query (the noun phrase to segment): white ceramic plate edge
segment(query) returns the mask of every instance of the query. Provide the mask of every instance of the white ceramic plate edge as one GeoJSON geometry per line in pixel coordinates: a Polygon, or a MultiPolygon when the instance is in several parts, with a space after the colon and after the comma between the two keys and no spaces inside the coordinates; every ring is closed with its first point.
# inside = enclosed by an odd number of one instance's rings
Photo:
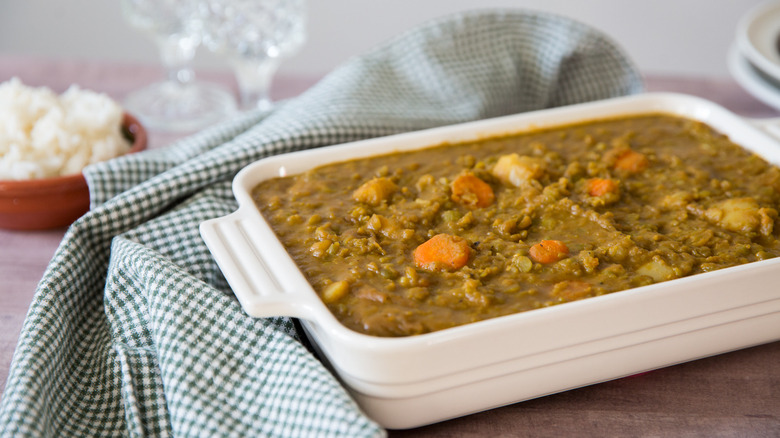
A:
{"type": "Polygon", "coordinates": [[[749,10],[738,22],[736,34],[736,44],[740,53],[752,64],[775,79],[780,80],[780,53],[777,46],[780,35],[780,2],[772,0],[761,4],[749,10]]]}
{"type": "Polygon", "coordinates": [[[747,92],[760,101],[776,109],[780,110],[780,89],[771,84],[759,74],[749,62],[749,61],[742,56],[736,46],[732,46],[728,55],[728,64],[729,70],[734,78],[747,92]]]}

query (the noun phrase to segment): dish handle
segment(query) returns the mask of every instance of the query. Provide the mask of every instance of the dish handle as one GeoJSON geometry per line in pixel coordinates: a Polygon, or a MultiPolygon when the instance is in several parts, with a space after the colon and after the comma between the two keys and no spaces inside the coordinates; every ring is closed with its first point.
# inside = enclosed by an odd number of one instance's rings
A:
{"type": "MultiPolygon", "coordinates": [[[[232,214],[203,222],[200,226],[200,232],[202,237],[245,312],[254,317],[272,317],[285,316],[313,320],[317,307],[321,303],[314,294],[301,293],[300,287],[306,285],[285,284],[284,277],[276,275],[292,268],[297,269],[292,261],[279,256],[286,253],[271,231],[261,227],[251,226],[240,209],[232,214]],[[277,244],[281,248],[274,248],[277,244]]],[[[297,276],[286,276],[292,278],[297,276]]]]}
{"type": "Polygon", "coordinates": [[[776,140],[780,142],[780,117],[776,118],[756,119],[746,119],[749,123],[766,133],[772,137],[776,140]]]}

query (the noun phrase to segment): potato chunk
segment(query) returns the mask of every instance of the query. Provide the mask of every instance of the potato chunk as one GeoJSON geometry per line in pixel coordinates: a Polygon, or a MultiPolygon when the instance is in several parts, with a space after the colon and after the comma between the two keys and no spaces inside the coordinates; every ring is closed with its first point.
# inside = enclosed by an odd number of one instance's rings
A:
{"type": "Polygon", "coordinates": [[[495,165],[492,170],[492,174],[505,184],[510,184],[514,186],[519,187],[528,181],[541,178],[546,172],[546,163],[543,159],[526,156],[521,156],[515,153],[501,156],[495,165]]]}
{"type": "Polygon", "coordinates": [[[388,238],[396,240],[405,240],[411,238],[414,234],[413,230],[403,228],[399,222],[395,219],[376,214],[374,214],[369,220],[367,224],[367,229],[383,235],[388,238]]]}
{"type": "Polygon", "coordinates": [[[637,269],[637,274],[644,275],[651,277],[656,282],[666,281],[677,277],[677,276],[674,270],[665,260],[658,256],[654,256],[651,261],[644,264],[637,269]]]}
{"type": "Polygon", "coordinates": [[[724,200],[707,209],[704,214],[707,220],[730,231],[746,234],[757,232],[763,235],[769,235],[773,232],[774,220],[777,216],[777,210],[766,208],[761,208],[755,199],[748,197],[724,200]]]}
{"type": "Polygon", "coordinates": [[[391,180],[385,177],[377,177],[366,182],[353,192],[352,196],[353,200],[376,206],[387,200],[398,190],[398,186],[391,180]]]}
{"type": "Polygon", "coordinates": [[[349,291],[349,283],[346,281],[337,281],[330,284],[323,290],[322,294],[322,298],[324,302],[329,303],[333,303],[339,300],[343,297],[347,295],[349,291]]]}

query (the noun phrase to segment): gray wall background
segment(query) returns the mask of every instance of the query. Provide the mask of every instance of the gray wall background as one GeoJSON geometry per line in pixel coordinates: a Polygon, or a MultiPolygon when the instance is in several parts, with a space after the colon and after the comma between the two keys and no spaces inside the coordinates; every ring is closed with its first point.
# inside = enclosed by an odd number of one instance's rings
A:
{"type": "MultiPolygon", "coordinates": [[[[288,73],[303,75],[322,75],[348,58],[426,20],[459,11],[487,7],[518,7],[551,12],[570,17],[596,27],[619,42],[644,72],[658,74],[701,75],[716,77],[728,76],[726,59],[740,17],[763,0],[483,0],[310,0],[308,13],[309,37],[306,46],[281,68],[288,73]]],[[[118,0],[0,0],[0,53],[39,56],[53,56],[154,64],[158,62],[156,48],[146,37],[130,28],[123,20],[118,0]]],[[[195,66],[208,69],[225,69],[224,62],[215,55],[200,50],[195,66]]]]}

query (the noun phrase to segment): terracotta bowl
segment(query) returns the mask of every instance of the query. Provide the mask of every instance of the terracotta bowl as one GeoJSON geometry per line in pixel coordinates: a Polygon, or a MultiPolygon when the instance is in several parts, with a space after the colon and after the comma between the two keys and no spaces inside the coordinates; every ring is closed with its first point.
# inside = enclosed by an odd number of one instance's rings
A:
{"type": "MultiPolygon", "coordinates": [[[[66,176],[23,181],[9,180],[0,180],[0,228],[18,230],[40,230],[67,226],[88,211],[90,202],[88,186],[82,173],[66,176]]],[[[134,153],[147,148],[147,132],[134,116],[124,114],[122,126],[123,134],[132,140],[132,146],[128,153],[134,153]]]]}

